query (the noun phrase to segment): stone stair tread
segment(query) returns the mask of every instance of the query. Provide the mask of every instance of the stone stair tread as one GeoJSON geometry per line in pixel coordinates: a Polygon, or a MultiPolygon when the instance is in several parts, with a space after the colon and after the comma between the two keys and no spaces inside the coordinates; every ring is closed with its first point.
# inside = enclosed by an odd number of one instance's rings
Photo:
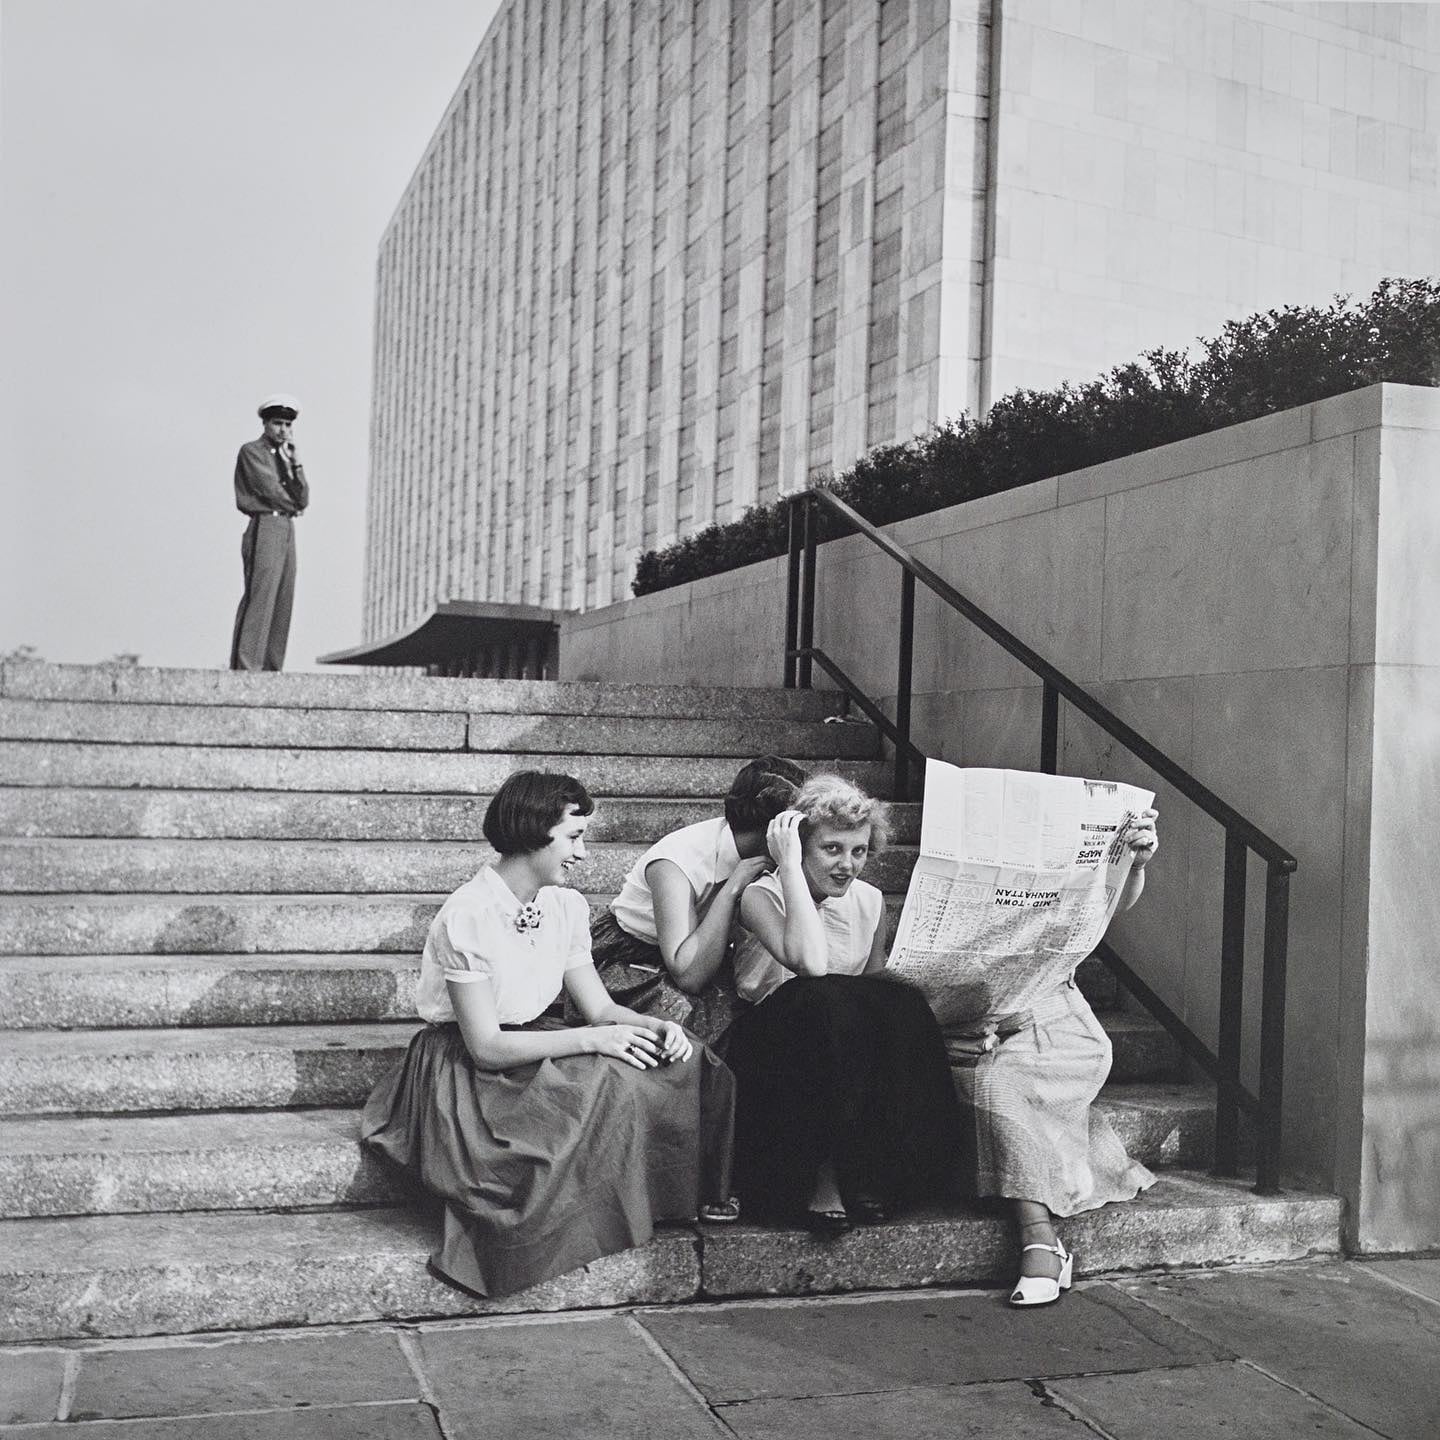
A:
{"type": "MultiPolygon", "coordinates": [[[[348,1107],[165,1114],[9,1118],[0,1122],[0,1217],[297,1208],[396,1202],[410,1193],[403,1179],[357,1145],[359,1109],[348,1107]]],[[[1202,1164],[1213,1140],[1213,1091],[1201,1086],[1139,1084],[1106,1087],[1096,1108],[1111,1119],[1132,1157],[1152,1167],[1202,1164]]]]}
{"type": "MultiPolygon", "coordinates": [[[[478,840],[488,795],[267,791],[216,791],[58,787],[51,789],[0,786],[0,835],[22,838],[277,839],[435,841],[478,840]]],[[[587,839],[653,842],[654,837],[719,814],[720,794],[710,797],[668,800],[597,795],[587,839]]],[[[895,803],[890,806],[895,844],[913,845],[918,841],[920,805],[895,803]]]]}
{"type": "MultiPolygon", "coordinates": [[[[397,1060],[421,1022],[409,1019],[353,1024],[254,1024],[233,1026],[9,1031],[0,1058],[0,1115],[32,1115],[219,1110],[297,1106],[359,1105],[389,1066],[397,1060]]],[[[1113,1043],[1112,1083],[1173,1079],[1177,1072],[1177,1051],[1168,1036],[1115,1011],[1100,1015],[1113,1043]]]]}
{"type": "MultiPolygon", "coordinates": [[[[200,894],[451,893],[495,857],[485,841],[341,841],[298,839],[65,839],[0,837],[0,886],[6,894],[72,894],[80,891],[200,894]]],[[[590,891],[618,892],[628,873],[649,847],[645,843],[612,841],[587,844],[587,858],[572,873],[571,882],[590,891]]],[[[867,879],[891,894],[905,890],[918,853],[913,847],[895,846],[877,855],[866,868],[867,879]]]]}
{"type": "Polygon", "coordinates": [[[747,755],[780,751],[872,759],[878,751],[878,731],[870,723],[775,719],[751,716],[719,719],[701,715],[675,717],[480,713],[465,711],[350,710],[245,706],[188,707],[171,704],[98,704],[0,698],[0,737],[19,741],[205,746],[246,749],[365,750],[490,753],[564,752],[573,755],[747,755]]]}
{"type": "MultiPolygon", "coordinates": [[[[570,752],[411,752],[396,750],[307,750],[296,747],[259,748],[48,741],[0,740],[0,784],[9,787],[167,788],[250,791],[489,794],[512,772],[519,769],[576,770],[594,793],[653,798],[678,797],[711,798],[726,792],[743,755],[755,753],[749,745],[732,757],[589,755],[580,764],[570,752]]],[[[893,775],[890,764],[880,760],[838,758],[829,750],[794,757],[848,776],[873,794],[886,795],[893,775]]],[[[849,727],[821,728],[821,737],[849,727]]]]}
{"type": "Polygon", "coordinates": [[[199,1054],[232,1051],[290,1051],[316,1049],[390,1049],[407,1044],[420,1022],[410,1020],[356,1024],[133,1028],[59,1031],[19,1030],[5,1032],[6,1058],[32,1059],[47,1056],[55,1062],[64,1057],[92,1057],[133,1054],[199,1054]]]}
{"type": "MultiPolygon", "coordinates": [[[[420,955],[412,950],[395,953],[190,955],[0,955],[0,1023],[9,1028],[56,1030],[312,1023],[412,1018],[420,955]]],[[[1110,1010],[1116,1001],[1116,982],[1101,962],[1091,957],[1077,973],[1083,991],[1096,1010],[1110,1010]]]]}
{"type": "Polygon", "coordinates": [[[27,1030],[10,1032],[0,1059],[0,1114],[17,1115],[105,1114],[182,1110],[205,1112],[237,1109],[358,1105],[405,1048],[419,1024],[414,1020],[354,1025],[300,1025],[56,1031],[27,1030]]]}
{"type": "Polygon", "coordinates": [[[0,696],[35,700],[183,706],[294,707],[320,709],[397,710],[655,717],[672,715],[735,718],[765,717],[821,720],[844,703],[835,691],[764,687],[712,687],[618,684],[601,682],[450,678],[342,673],[246,673],[185,668],[92,666],[30,661],[0,661],[0,696]]]}
{"type": "MultiPolygon", "coordinates": [[[[85,1336],[150,1334],[482,1313],[541,1311],[627,1304],[660,1304],[745,1295],[792,1295],[977,1283],[1009,1279],[1014,1241],[1004,1218],[965,1210],[921,1215],[858,1231],[829,1244],[790,1229],[663,1227],[649,1245],[611,1257],[498,1303],[466,1295],[429,1278],[423,1263],[437,1233],[433,1216],[410,1209],[375,1208],[317,1213],[202,1213],[0,1221],[0,1342],[85,1336]]],[[[1131,1204],[1105,1207],[1067,1222],[1066,1233],[1085,1274],[1185,1265],[1256,1263],[1338,1251],[1340,1204],[1335,1198],[1301,1193],[1258,1198],[1242,1183],[1174,1171],[1131,1204]]]]}

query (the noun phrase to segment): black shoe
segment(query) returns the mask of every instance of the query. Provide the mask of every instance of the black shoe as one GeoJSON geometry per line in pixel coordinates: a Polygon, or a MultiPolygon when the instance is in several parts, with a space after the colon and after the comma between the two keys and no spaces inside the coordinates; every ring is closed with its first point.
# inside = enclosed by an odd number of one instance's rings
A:
{"type": "Polygon", "coordinates": [[[805,1209],[800,1221],[808,1231],[817,1238],[825,1240],[835,1240],[848,1233],[854,1227],[850,1215],[844,1209],[834,1210],[823,1210],[805,1209]]]}
{"type": "Polygon", "coordinates": [[[880,1225],[888,1222],[891,1217],[891,1211],[885,1203],[868,1196],[861,1196],[847,1202],[847,1210],[861,1225],[880,1225]]]}

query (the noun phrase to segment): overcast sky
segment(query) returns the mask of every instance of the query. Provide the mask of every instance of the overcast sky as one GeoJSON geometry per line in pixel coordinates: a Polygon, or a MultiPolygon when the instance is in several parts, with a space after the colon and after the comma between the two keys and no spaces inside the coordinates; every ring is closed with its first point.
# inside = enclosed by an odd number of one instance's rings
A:
{"type": "Polygon", "coordinates": [[[245,523],[234,507],[231,479],[237,446],[260,433],[254,406],[266,392],[292,391],[304,406],[295,434],[312,484],[312,509],[298,524],[299,580],[286,669],[312,668],[315,655],[360,641],[374,263],[379,236],[500,0],[0,0],[0,546],[0,654],[29,643],[50,660],[92,662],[130,651],[150,665],[224,666],[241,585],[239,546],[245,523]]]}

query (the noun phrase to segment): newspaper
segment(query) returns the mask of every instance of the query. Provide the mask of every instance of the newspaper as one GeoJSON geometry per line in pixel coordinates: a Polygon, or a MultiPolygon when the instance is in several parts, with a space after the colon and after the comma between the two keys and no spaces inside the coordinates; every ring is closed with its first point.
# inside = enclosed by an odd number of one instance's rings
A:
{"type": "Polygon", "coordinates": [[[1069,977],[1101,939],[1116,908],[1134,857],[1124,837],[1131,820],[1153,803],[1154,794],[1123,783],[996,769],[963,769],[932,759],[927,761],[920,855],[913,872],[887,969],[923,989],[942,1026],[1024,1010],[1069,977]]]}

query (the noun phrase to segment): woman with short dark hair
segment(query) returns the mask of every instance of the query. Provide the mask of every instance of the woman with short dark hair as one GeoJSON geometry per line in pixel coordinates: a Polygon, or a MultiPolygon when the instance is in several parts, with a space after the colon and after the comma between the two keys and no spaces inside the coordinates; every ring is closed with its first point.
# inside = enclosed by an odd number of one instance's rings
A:
{"type": "Polygon", "coordinates": [[[414,1037],[402,1063],[371,1095],[362,1119],[361,1141],[399,1165],[445,1202],[445,1236],[430,1265],[443,1278],[484,1296],[503,1296],[649,1239],[657,1221],[734,1218],[729,1185],[734,1082],[725,1066],[674,1022],[642,1015],[611,1000],[591,963],[588,904],[564,883],[569,869],[585,859],[584,835],[594,802],[574,777],[530,771],[509,776],[486,809],[484,833],[500,857],[449,897],[431,925],[422,958],[416,1008],[428,1025],[414,1037]],[[563,987],[585,1022],[570,1028],[544,1014],[563,987]]]}
{"type": "Polygon", "coordinates": [[[743,892],[772,863],[765,843],[770,821],[792,803],[808,772],[790,759],[765,754],[741,767],[724,799],[724,815],[672,831],[645,852],[624,879],[621,890],[591,926],[597,970],[612,995],[644,1013],[685,1022],[703,1039],[716,1042],[739,1010],[727,962],[743,892]]]}

